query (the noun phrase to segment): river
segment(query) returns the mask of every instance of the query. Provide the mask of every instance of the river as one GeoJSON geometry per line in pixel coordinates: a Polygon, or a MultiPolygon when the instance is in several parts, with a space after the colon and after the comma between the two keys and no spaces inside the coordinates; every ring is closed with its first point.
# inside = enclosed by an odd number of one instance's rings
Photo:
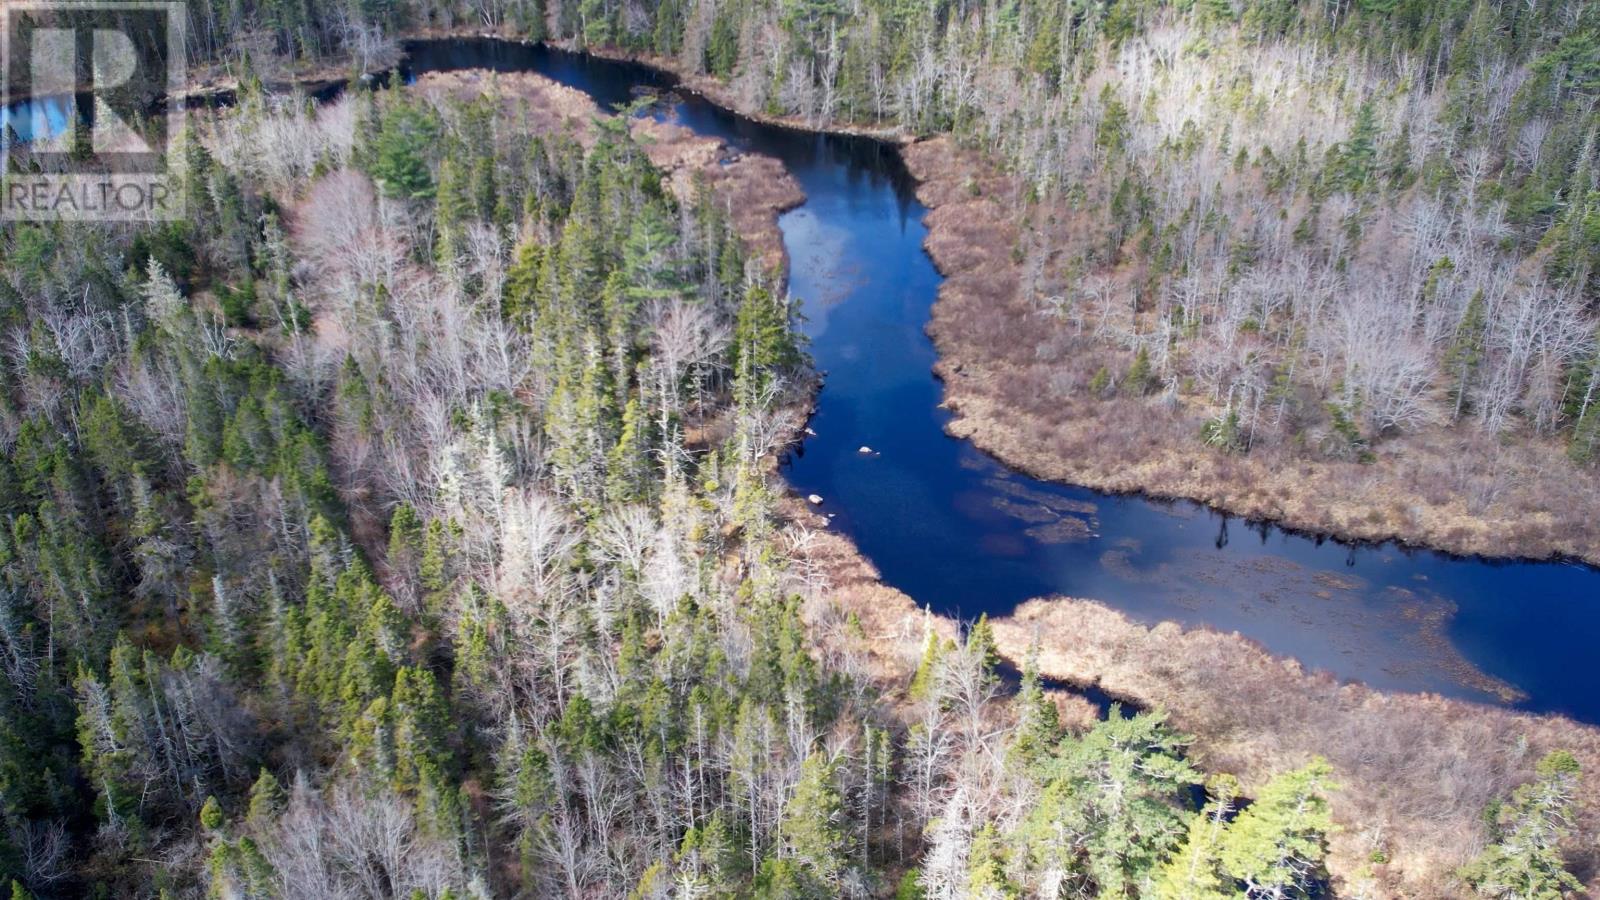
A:
{"type": "MultiPolygon", "coordinates": [[[[825,378],[807,440],[790,454],[782,471],[797,493],[819,495],[832,527],[851,537],[889,583],[937,612],[967,618],[1005,615],[1026,598],[1058,594],[1102,601],[1145,623],[1164,620],[1239,632],[1275,653],[1295,657],[1307,667],[1384,689],[1422,690],[1491,703],[1514,687],[1517,707],[1600,724],[1600,678],[1590,666],[1600,645],[1600,570],[1573,563],[1466,559],[1392,544],[1349,544],[1232,518],[1196,504],[1114,495],[1040,481],[1011,470],[944,430],[950,414],[939,407],[943,388],[931,372],[937,354],[924,331],[941,280],[923,249],[925,211],[895,149],[867,138],[817,134],[760,124],[688,94],[674,94],[650,112],[735,146],[781,159],[802,185],[808,201],[779,220],[791,263],[790,290],[801,298],[810,352],[825,378]]],[[[610,105],[634,100],[636,87],[670,88],[672,79],[646,67],[511,42],[469,39],[408,43],[405,74],[474,67],[539,72],[610,105]]],[[[1044,641],[1071,642],[1071,634],[1050,634],[1044,641]]]]}

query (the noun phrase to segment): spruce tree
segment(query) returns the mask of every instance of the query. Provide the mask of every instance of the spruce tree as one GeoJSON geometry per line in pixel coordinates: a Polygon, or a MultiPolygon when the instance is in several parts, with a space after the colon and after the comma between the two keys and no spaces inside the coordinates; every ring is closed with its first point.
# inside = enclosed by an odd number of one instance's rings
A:
{"type": "Polygon", "coordinates": [[[1183,806],[1189,786],[1199,781],[1200,774],[1182,755],[1190,739],[1168,728],[1164,712],[1124,718],[1114,709],[1110,718],[1099,723],[1084,738],[1064,740],[1056,759],[1047,766],[1047,780],[1021,832],[1032,864],[1037,870],[1067,872],[1080,892],[1105,896],[1124,896],[1157,875],[1162,864],[1174,850],[1192,815],[1183,806]]]}
{"type": "Polygon", "coordinates": [[[1224,870],[1246,886],[1250,896],[1276,899],[1313,897],[1328,877],[1323,863],[1327,853],[1327,837],[1334,828],[1326,794],[1336,786],[1331,782],[1332,768],[1319,757],[1300,769],[1280,775],[1268,783],[1228,829],[1218,852],[1224,870]]]}
{"type": "Polygon", "coordinates": [[[1220,852],[1229,823],[1237,808],[1238,784],[1230,775],[1212,779],[1208,786],[1211,798],[1199,815],[1190,821],[1187,837],[1183,845],[1162,868],[1153,890],[1154,900],[1232,900],[1238,896],[1233,879],[1223,870],[1220,852]]]}
{"type": "Polygon", "coordinates": [[[837,885],[847,863],[848,836],[843,827],[845,816],[843,802],[836,787],[834,767],[821,753],[813,753],[802,764],[799,781],[785,806],[780,830],[786,853],[802,865],[813,878],[826,885],[837,885]]]}
{"type": "Polygon", "coordinates": [[[1059,715],[1055,702],[1046,695],[1041,685],[1038,669],[1038,645],[1036,640],[1030,648],[1023,667],[1020,688],[1013,703],[1017,719],[1016,734],[1011,750],[1028,766],[1042,759],[1055,748],[1061,737],[1059,715]]]}
{"type": "Polygon", "coordinates": [[[1483,356],[1486,327],[1485,293],[1480,289],[1471,298],[1445,355],[1444,364],[1451,379],[1450,394],[1453,405],[1453,418],[1459,419],[1466,407],[1483,356]]]}
{"type": "Polygon", "coordinates": [[[1460,874],[1479,896],[1504,900],[1558,900],[1583,889],[1580,881],[1566,869],[1560,846],[1573,829],[1568,813],[1578,790],[1580,770],[1575,758],[1566,751],[1555,751],[1538,761],[1535,780],[1516,789],[1509,801],[1492,811],[1491,833],[1496,841],[1460,874]]]}

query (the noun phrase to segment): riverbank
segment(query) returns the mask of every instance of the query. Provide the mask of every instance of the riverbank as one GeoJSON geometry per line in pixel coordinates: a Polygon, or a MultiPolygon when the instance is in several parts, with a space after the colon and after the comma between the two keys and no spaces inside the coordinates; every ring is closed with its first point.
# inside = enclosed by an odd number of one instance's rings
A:
{"type": "MultiPolygon", "coordinates": [[[[629,130],[679,202],[686,205],[696,202],[698,190],[707,189],[732,217],[736,230],[753,258],[768,272],[781,274],[786,261],[778,216],[806,201],[801,187],[778,160],[758,154],[737,151],[721,140],[695,134],[687,128],[642,117],[628,120],[629,130]]],[[[569,134],[587,146],[596,139],[594,123],[609,116],[587,94],[537,74],[468,70],[426,73],[418,78],[415,90],[426,96],[448,96],[464,101],[487,95],[515,105],[514,114],[526,116],[539,130],[569,134]]]]}
{"type": "MultiPolygon", "coordinates": [[[[1573,558],[1600,565],[1600,479],[1572,464],[1558,441],[1526,435],[1504,441],[1468,428],[1430,426],[1376,443],[1368,460],[1331,459],[1294,444],[1260,445],[1246,455],[1206,447],[1200,437],[1203,425],[1219,413],[1205,398],[1179,395],[1145,399],[1094,386],[1098,374],[1127,372],[1135,355],[1073,331],[1029,298],[1017,211],[1028,207],[1016,182],[975,153],[942,136],[906,147],[906,162],[919,183],[918,196],[930,209],[927,249],[945,278],[928,330],[941,356],[936,371],[946,385],[945,405],[954,413],[948,430],[1028,475],[1109,492],[1194,500],[1226,513],[1344,540],[1384,541],[1490,558],[1573,558]]],[[[1029,228],[1061,227],[1059,223],[1030,220],[1029,228]]]]}
{"type": "Polygon", "coordinates": [[[794,116],[772,114],[757,108],[748,98],[741,97],[715,76],[689,70],[674,58],[620,50],[616,48],[588,46],[580,48],[571,41],[548,43],[565,50],[590,54],[598,58],[642,65],[672,75],[677,81],[676,89],[697,95],[717,106],[759,123],[815,133],[864,137],[900,145],[912,143],[916,138],[897,127],[878,127],[845,123],[818,123],[794,116]]]}
{"type": "MultiPolygon", "coordinates": [[[[1261,443],[1245,455],[1207,448],[1197,435],[1220,412],[1209,399],[1177,392],[1157,401],[1094,388],[1097,374],[1126,372],[1134,362],[1131,352],[1066,332],[1024,296],[1017,211],[1029,208],[1013,181],[975,153],[957,150],[947,137],[916,141],[898,129],[828,125],[764,113],[711,75],[689,71],[675,59],[590,47],[585,52],[650,66],[678,77],[681,88],[758,121],[799,129],[862,135],[901,144],[931,215],[928,250],[947,277],[929,327],[941,357],[936,370],[946,384],[945,403],[954,414],[948,430],[1029,475],[1110,492],[1194,500],[1223,512],[1339,539],[1402,544],[1493,558],[1572,558],[1600,565],[1600,480],[1569,462],[1559,441],[1527,435],[1504,441],[1468,428],[1430,426],[1375,444],[1368,461],[1328,458],[1293,442],[1261,443]]],[[[304,90],[327,84],[354,69],[345,63],[302,66],[273,75],[304,90]]],[[[235,86],[225,71],[202,70],[188,96],[224,93],[235,86]]],[[[409,31],[402,39],[493,36],[516,41],[518,35],[474,29],[409,31]]],[[[1065,229],[1066,222],[1042,221],[1036,209],[1031,227],[1065,229]]],[[[395,60],[383,59],[369,69],[384,69],[395,60]]]]}
{"type": "Polygon", "coordinates": [[[1560,441],[1525,434],[1507,442],[1471,429],[1429,426],[1376,443],[1369,460],[1327,458],[1291,443],[1260,444],[1247,455],[1207,448],[1198,435],[1218,410],[1203,398],[1179,395],[1163,401],[1094,392],[1089,387],[1100,368],[1119,374],[1133,365],[1134,354],[1097,342],[1071,339],[1027,297],[1021,228],[1064,230],[1070,222],[1029,204],[1015,180],[977,152],[958,147],[949,136],[919,139],[898,129],[823,126],[799,118],[766,114],[712,76],[688,71],[674,59],[590,47],[587,52],[668,72],[687,90],[754,121],[810,131],[866,136],[899,144],[922,201],[929,209],[927,250],[945,279],[928,328],[940,356],[935,370],[946,386],[945,404],[953,414],[948,430],[1027,475],[1112,493],[1192,500],[1232,515],[1347,541],[1388,542],[1468,556],[1503,559],[1569,558],[1600,566],[1600,480],[1571,463],[1560,441]]]}
{"type": "MultiPolygon", "coordinates": [[[[1455,870],[1476,856],[1489,839],[1482,810],[1531,776],[1534,762],[1551,749],[1569,749],[1583,764],[1585,783],[1574,811],[1576,835],[1567,858],[1592,890],[1600,889],[1600,852],[1589,837],[1600,831],[1600,730],[1557,716],[1538,716],[1425,694],[1385,693],[1305,671],[1296,661],[1272,655],[1236,633],[1184,628],[1168,622],[1149,628],[1097,602],[1052,596],[1024,604],[1013,615],[992,620],[1000,654],[1015,665],[1037,644],[1041,674],[1068,683],[1093,686],[1141,707],[1166,709],[1175,727],[1195,737],[1193,752],[1203,769],[1237,775],[1249,795],[1273,776],[1320,754],[1333,764],[1340,788],[1329,797],[1339,830],[1332,838],[1328,863],[1339,896],[1446,898],[1461,895],[1455,870]]],[[[886,585],[849,540],[821,529],[823,520],[796,497],[784,508],[802,558],[824,578],[835,610],[811,611],[812,626],[828,634],[848,614],[860,623],[875,680],[905,691],[919,660],[927,628],[946,638],[958,634],[957,622],[919,608],[909,596],[886,585]]],[[[1076,695],[1057,694],[1064,720],[1085,726],[1087,701],[1076,695]]]]}
{"type": "Polygon", "coordinates": [[[1582,762],[1587,788],[1579,790],[1574,823],[1578,838],[1567,850],[1570,864],[1593,887],[1600,886],[1593,836],[1600,827],[1600,730],[1557,716],[1535,716],[1424,694],[1384,693],[1305,671],[1295,661],[1272,656],[1239,635],[1162,624],[1149,629],[1096,602],[1052,597],[1029,602],[995,625],[996,639],[1003,654],[1019,659],[1037,635],[1073,635],[1073,640],[1044,643],[1040,671],[1055,678],[1098,685],[1109,693],[1170,710],[1174,724],[1196,736],[1195,750],[1207,770],[1234,772],[1249,792],[1274,774],[1320,754],[1334,765],[1341,788],[1330,798],[1340,830],[1333,838],[1329,865],[1348,896],[1364,881],[1376,888],[1368,896],[1447,897],[1460,895],[1452,873],[1476,856],[1488,839],[1482,811],[1530,776],[1533,762],[1552,749],[1568,749],[1582,762]]]}

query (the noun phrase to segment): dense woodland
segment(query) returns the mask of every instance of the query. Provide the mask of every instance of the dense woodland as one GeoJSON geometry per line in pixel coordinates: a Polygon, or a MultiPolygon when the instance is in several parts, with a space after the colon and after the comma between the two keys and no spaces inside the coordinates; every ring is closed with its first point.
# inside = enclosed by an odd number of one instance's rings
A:
{"type": "MultiPolygon", "coordinates": [[[[492,100],[460,103],[406,89],[358,91],[319,109],[246,81],[236,108],[198,117],[184,137],[191,219],[150,227],[5,225],[0,246],[0,669],[0,865],[14,897],[1163,897],[1380,896],[1359,876],[1331,886],[1324,864],[1338,774],[1314,758],[1246,795],[1227,774],[1206,772],[1160,710],[1067,728],[1031,666],[1007,683],[984,621],[952,640],[929,628],[914,677],[886,678],[866,637],[797,552],[805,533],[780,516],[771,459],[809,378],[781,275],[750,261],[714,193],[673,194],[619,119],[596,122],[592,140],[532,125],[492,100]]],[[[1355,249],[1376,221],[1435,211],[1423,275],[1372,259],[1372,290],[1426,278],[1413,319],[1379,322],[1441,372],[1462,374],[1448,407],[1489,427],[1548,427],[1586,454],[1593,255],[1594,12],[1578,4],[1207,4],[767,5],[277,2],[192,5],[200,58],[329,60],[381,51],[406,28],[488,26],[672,55],[726,78],[772,113],[951,129],[1025,166],[1042,202],[1111,205],[1082,272],[1117,261],[1139,235],[1141,301],[1122,312],[1040,293],[1065,322],[1127,335],[1150,382],[1204,376],[1243,430],[1265,414],[1226,364],[1212,377],[1186,348],[1229,326],[1267,374],[1289,359],[1322,373],[1354,430],[1382,431],[1366,369],[1321,349],[1340,306],[1239,287],[1305,265],[1314,281],[1370,263],[1355,249]],[[1303,106],[1265,103],[1237,84],[1236,128],[1175,123],[1160,54],[1329,86],[1347,132],[1280,121],[1303,106]],[[1238,195],[1193,189],[1213,160],[1268,183],[1291,218],[1233,207],[1238,195]],[[1148,62],[1146,83],[1095,74],[1130,53],[1148,62]],[[1193,27],[1252,57],[1161,37],[1193,27]],[[1562,340],[1506,350],[1501,330],[1562,340]],[[1158,350],[1146,326],[1170,325],[1158,350]]],[[[1490,810],[1484,854],[1450,884],[1489,897],[1559,897],[1579,884],[1562,866],[1578,766],[1558,751],[1490,810]]],[[[1024,245],[1045,286],[1062,248],[1024,245]]]]}
{"type": "Polygon", "coordinates": [[[1578,462],[1593,458],[1600,435],[1595,305],[1600,216],[1596,132],[1600,125],[1600,9],[1581,2],[1238,2],[1208,0],[1190,3],[824,3],[660,5],[653,26],[632,7],[561,6],[559,22],[581,40],[639,47],[721,75],[747,106],[811,121],[890,121],[920,133],[951,131],[1008,162],[1041,204],[1018,247],[1036,302],[1072,331],[1127,354],[1075,390],[1206,398],[1218,411],[1203,439],[1240,452],[1260,441],[1299,441],[1328,456],[1360,456],[1370,442],[1423,426],[1468,421],[1487,431],[1561,435],[1578,462]]]}
{"type": "MultiPolygon", "coordinates": [[[[791,536],[776,519],[768,465],[775,409],[792,400],[805,363],[782,287],[745,257],[713,198],[674,198],[624,128],[607,121],[589,150],[569,135],[527,132],[489,100],[461,105],[393,91],[353,95],[321,111],[252,93],[186,140],[193,219],[155,228],[11,226],[6,235],[5,506],[0,858],[17,897],[867,896],[1192,895],[1192,890],[1297,897],[1321,884],[1330,772],[1319,760],[1272,783],[1244,810],[1228,779],[1207,782],[1162,714],[1123,717],[1068,735],[1031,671],[1007,700],[986,623],[953,643],[930,634],[915,677],[903,685],[872,679],[859,630],[791,560],[791,536]]],[[[1484,879],[1550,861],[1574,774],[1557,759],[1550,775],[1507,806],[1508,837],[1539,830],[1534,852],[1510,840],[1484,879]]]]}
{"type": "Polygon", "coordinates": [[[1193,0],[949,2],[632,2],[376,3],[315,8],[286,1],[206,10],[198,28],[206,52],[263,42],[281,52],[316,53],[364,41],[362,28],[479,27],[653,54],[726,80],[744,108],[821,123],[890,122],[918,133],[953,131],[1010,163],[1041,205],[1016,253],[1025,258],[1035,299],[1088,347],[1119,347],[1102,371],[1063,390],[1192,398],[1216,410],[1201,439],[1224,450],[1293,442],[1323,456],[1358,458],[1385,436],[1464,421],[1487,432],[1559,436],[1581,464],[1600,450],[1600,384],[1594,303],[1600,238],[1596,135],[1600,120],[1600,9],[1579,0],[1326,0],[1193,0]]]}

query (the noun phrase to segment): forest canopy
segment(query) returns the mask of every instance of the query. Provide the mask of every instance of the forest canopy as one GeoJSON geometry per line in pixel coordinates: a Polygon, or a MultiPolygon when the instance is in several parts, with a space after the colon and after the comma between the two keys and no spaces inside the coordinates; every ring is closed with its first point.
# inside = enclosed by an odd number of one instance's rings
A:
{"type": "MultiPolygon", "coordinates": [[[[806,531],[784,514],[773,454],[798,427],[813,377],[781,271],[765,264],[708,178],[679,189],[622,119],[585,109],[557,124],[515,92],[466,98],[425,85],[352,89],[325,106],[261,87],[272,65],[384,57],[407,30],[478,26],[664,56],[724,80],[752,109],[813,122],[892,122],[916,132],[948,132],[1006,162],[1040,209],[1092,209],[1101,228],[1056,244],[1042,224],[1017,251],[1058,324],[1112,342],[1129,360],[1123,391],[1211,394],[1222,414],[1205,439],[1245,453],[1261,431],[1320,429],[1338,455],[1444,415],[1490,431],[1556,434],[1584,464],[1600,442],[1593,304],[1600,219],[1594,140],[1600,73],[1596,10],[1581,2],[878,2],[301,2],[192,3],[195,54],[244,73],[236,106],[199,116],[183,140],[192,217],[152,226],[6,224],[0,241],[0,672],[0,869],[15,898],[90,897],[1253,897],[1375,896],[1380,853],[1336,886],[1327,867],[1339,773],[1312,756],[1249,788],[1207,765],[1167,711],[1111,708],[1097,721],[1069,722],[1031,660],[1006,678],[987,620],[918,634],[915,671],[897,672],[806,563],[806,531]],[[1376,254],[1364,242],[1397,232],[1404,252],[1376,254]]],[[[1580,773],[1571,754],[1551,753],[1483,817],[1483,853],[1447,881],[1492,897],[1560,896],[1577,885],[1566,867],[1580,773]]]]}

